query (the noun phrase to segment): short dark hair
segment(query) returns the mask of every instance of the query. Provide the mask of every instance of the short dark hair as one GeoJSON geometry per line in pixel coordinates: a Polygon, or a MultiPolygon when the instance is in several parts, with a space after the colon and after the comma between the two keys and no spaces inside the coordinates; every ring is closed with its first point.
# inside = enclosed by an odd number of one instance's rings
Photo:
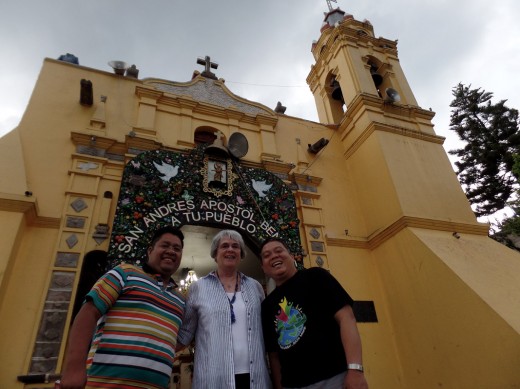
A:
{"type": "Polygon", "coordinates": [[[262,251],[266,244],[270,243],[271,242],[278,242],[282,244],[287,250],[290,254],[291,252],[291,251],[288,246],[283,239],[276,237],[269,237],[262,242],[260,246],[259,251],[260,257],[262,252],[262,251]]]}
{"type": "Polygon", "coordinates": [[[153,235],[150,243],[150,247],[153,247],[155,244],[163,235],[168,233],[178,237],[179,238],[181,242],[181,246],[184,247],[184,235],[180,229],[172,226],[166,226],[160,228],[155,231],[153,235]]]}

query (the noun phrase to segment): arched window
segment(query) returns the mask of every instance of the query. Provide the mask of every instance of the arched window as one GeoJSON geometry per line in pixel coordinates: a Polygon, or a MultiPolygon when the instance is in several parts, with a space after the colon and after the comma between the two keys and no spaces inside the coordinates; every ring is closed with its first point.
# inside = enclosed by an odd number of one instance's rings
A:
{"type": "Polygon", "coordinates": [[[212,128],[208,127],[200,127],[202,128],[198,128],[195,132],[194,141],[196,145],[204,144],[207,143],[212,144],[216,138],[216,130],[212,128]]]}
{"type": "Polygon", "coordinates": [[[339,123],[343,117],[346,111],[346,107],[342,89],[336,75],[331,72],[328,75],[326,79],[326,89],[330,106],[332,117],[333,123],[339,123]]]}

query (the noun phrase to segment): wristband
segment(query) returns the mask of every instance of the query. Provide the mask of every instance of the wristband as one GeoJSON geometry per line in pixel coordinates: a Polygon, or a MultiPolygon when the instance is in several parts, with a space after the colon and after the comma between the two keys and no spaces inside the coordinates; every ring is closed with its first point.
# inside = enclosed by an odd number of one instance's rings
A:
{"type": "Polygon", "coordinates": [[[354,363],[351,363],[347,364],[347,369],[350,370],[356,370],[362,372],[364,371],[363,366],[360,364],[354,363]]]}

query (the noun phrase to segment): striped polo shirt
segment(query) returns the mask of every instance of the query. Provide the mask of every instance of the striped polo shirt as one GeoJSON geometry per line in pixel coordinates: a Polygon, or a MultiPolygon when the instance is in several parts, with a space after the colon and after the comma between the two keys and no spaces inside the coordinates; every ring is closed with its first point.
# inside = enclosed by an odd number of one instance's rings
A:
{"type": "Polygon", "coordinates": [[[116,267],[107,273],[98,281],[87,295],[86,299],[92,301],[102,315],[98,322],[87,361],[88,388],[114,388],[125,389],[148,388],[168,388],[172,370],[178,331],[181,324],[185,305],[184,297],[176,290],[173,280],[164,288],[160,276],[148,273],[142,269],[132,265],[124,264],[116,267]]]}

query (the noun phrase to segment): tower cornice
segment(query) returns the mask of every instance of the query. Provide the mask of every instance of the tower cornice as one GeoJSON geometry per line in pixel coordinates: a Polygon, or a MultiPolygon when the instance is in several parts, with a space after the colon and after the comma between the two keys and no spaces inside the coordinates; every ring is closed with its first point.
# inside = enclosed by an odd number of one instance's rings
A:
{"type": "Polygon", "coordinates": [[[373,35],[373,28],[371,24],[367,22],[362,22],[352,19],[347,19],[337,26],[323,32],[317,42],[313,43],[311,50],[316,60],[316,66],[318,66],[323,62],[327,62],[328,56],[337,53],[337,51],[346,45],[351,45],[365,47],[369,46],[374,52],[397,59],[398,55],[397,45],[397,41],[393,41],[382,37],[375,38],[373,35]],[[368,26],[371,34],[367,33],[368,26]]]}

